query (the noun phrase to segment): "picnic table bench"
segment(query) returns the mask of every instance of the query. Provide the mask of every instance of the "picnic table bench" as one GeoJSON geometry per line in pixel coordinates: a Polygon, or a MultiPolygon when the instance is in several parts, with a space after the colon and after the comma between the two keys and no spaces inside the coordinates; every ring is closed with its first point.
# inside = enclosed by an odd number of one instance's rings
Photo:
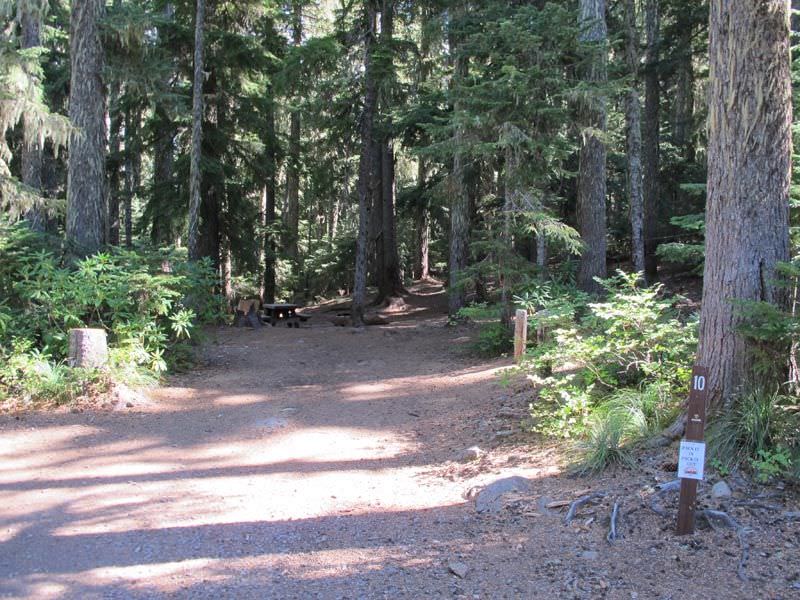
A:
{"type": "Polygon", "coordinates": [[[274,327],[280,322],[285,322],[289,328],[293,327],[299,328],[301,319],[303,322],[308,318],[297,314],[297,310],[301,306],[294,304],[287,304],[264,304],[262,307],[264,315],[264,320],[274,327]]]}

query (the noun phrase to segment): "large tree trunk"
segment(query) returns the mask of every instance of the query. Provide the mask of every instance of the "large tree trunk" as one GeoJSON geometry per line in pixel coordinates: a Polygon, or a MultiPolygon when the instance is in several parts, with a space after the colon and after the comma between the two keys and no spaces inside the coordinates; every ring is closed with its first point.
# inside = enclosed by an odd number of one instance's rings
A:
{"type": "Polygon", "coordinates": [[[105,172],[106,138],[105,115],[106,101],[103,82],[104,57],[99,23],[104,13],[104,2],[100,0],[86,0],[72,3],[70,30],[70,56],[71,68],[69,114],[72,124],[79,130],[71,136],[69,153],[66,228],[66,242],[71,252],[83,256],[97,252],[105,242],[106,204],[106,181],[105,172]]]}
{"type": "Polygon", "coordinates": [[[693,24],[690,20],[683,23],[679,38],[680,50],[676,75],[677,79],[673,110],[673,122],[672,127],[673,143],[680,151],[684,159],[690,162],[694,162],[694,146],[691,139],[694,117],[694,75],[692,46],[693,24]]]}
{"type": "Polygon", "coordinates": [[[372,190],[368,229],[368,279],[371,284],[377,286],[380,281],[385,266],[384,245],[382,241],[383,229],[383,187],[381,179],[383,171],[382,166],[383,154],[381,150],[381,143],[377,123],[373,130],[371,183],[370,188],[372,190]]]}
{"type": "Polygon", "coordinates": [[[275,268],[277,248],[274,233],[274,227],[276,215],[276,180],[277,166],[276,153],[277,141],[275,133],[274,104],[271,99],[266,119],[267,133],[266,165],[267,177],[263,192],[264,211],[262,225],[265,232],[263,241],[264,253],[264,271],[262,300],[266,303],[274,303],[276,294],[276,272],[275,268]]]}
{"type": "Polygon", "coordinates": [[[201,257],[200,234],[200,217],[202,176],[201,172],[202,140],[202,128],[204,112],[203,90],[204,80],[204,34],[205,0],[196,0],[193,90],[192,126],[190,166],[190,183],[189,218],[188,245],[190,260],[196,260],[201,257]]]}
{"type": "MultiPolygon", "coordinates": [[[[430,277],[429,262],[430,230],[429,215],[427,203],[420,199],[417,209],[417,216],[416,231],[417,235],[414,276],[420,280],[424,280],[430,277]]],[[[424,158],[418,157],[418,163],[417,186],[421,197],[426,186],[427,168],[424,158]]]]}
{"type": "Polygon", "coordinates": [[[644,73],[645,95],[643,130],[643,170],[645,223],[644,227],[645,247],[645,269],[648,280],[657,278],[657,232],[659,208],[659,152],[660,134],[659,129],[660,89],[658,68],[660,47],[660,31],[659,0],[646,0],[645,7],[646,52],[644,73]]]}
{"type": "MultiPolygon", "coordinates": [[[[577,281],[582,290],[592,293],[599,293],[602,289],[594,278],[606,278],[606,148],[600,135],[606,130],[606,100],[599,92],[588,91],[581,102],[579,117],[582,125],[578,183],[578,224],[584,247],[580,262],[577,281]]],[[[583,79],[591,86],[603,85],[606,81],[607,45],[607,31],[605,19],[605,0],[580,0],[580,41],[588,55],[583,79]]]]}
{"type": "Polygon", "coordinates": [[[403,284],[401,280],[397,241],[395,206],[395,162],[393,146],[390,140],[383,148],[382,170],[383,200],[383,222],[384,270],[380,294],[384,298],[395,296],[403,292],[403,284]]]}
{"type": "Polygon", "coordinates": [[[791,133],[792,117],[787,2],[783,0],[754,0],[750,2],[732,2],[712,0],[710,4],[710,60],[708,186],[706,217],[706,253],[698,359],[709,371],[709,402],[714,407],[720,407],[753,378],[752,350],[736,332],[738,318],[733,300],[781,302],[781,294],[774,281],[775,263],[789,259],[789,192],[791,168],[791,133]]]}
{"type": "MultiPolygon", "coordinates": [[[[395,158],[391,133],[393,124],[391,114],[391,97],[389,93],[383,94],[384,131],[380,145],[381,158],[382,220],[383,267],[379,277],[379,300],[399,295],[403,290],[397,245],[395,203],[395,158]]],[[[383,70],[389,80],[394,69],[393,60],[394,0],[383,0],[381,16],[381,34],[383,45],[384,61],[383,70]]]]}
{"type": "MultiPolygon", "coordinates": [[[[38,136],[29,136],[33,138],[23,143],[21,159],[22,173],[22,180],[24,184],[41,195],[43,195],[42,186],[43,150],[38,136]]],[[[41,45],[41,38],[40,34],[41,24],[40,16],[23,2],[21,6],[23,11],[20,16],[21,34],[21,45],[23,49],[35,48],[41,45]]],[[[30,208],[26,213],[25,217],[28,224],[33,230],[43,232],[46,228],[47,219],[45,211],[42,206],[37,205],[30,208]]]]}
{"type": "Polygon", "coordinates": [[[109,121],[110,126],[109,137],[109,153],[107,157],[107,165],[109,186],[108,197],[108,231],[107,240],[110,245],[119,246],[121,225],[120,220],[120,198],[122,190],[122,179],[121,175],[122,159],[121,153],[122,117],[119,107],[121,91],[119,84],[113,86],[110,100],[109,121]]]}
{"type": "MultiPolygon", "coordinates": [[[[450,209],[450,242],[448,268],[449,273],[448,290],[448,312],[451,317],[455,317],[466,302],[466,294],[462,279],[468,264],[471,205],[469,186],[466,177],[466,159],[462,149],[466,141],[464,126],[460,124],[455,127],[453,144],[455,149],[453,161],[450,209]]],[[[468,59],[458,48],[457,36],[451,32],[450,40],[451,50],[455,55],[454,73],[453,77],[455,86],[465,80],[468,74],[468,59]]],[[[458,114],[462,109],[457,100],[453,107],[454,114],[458,114]]],[[[459,7],[460,14],[464,7],[459,7]]]]}
{"type": "MultiPolygon", "coordinates": [[[[153,146],[153,178],[152,195],[150,200],[152,225],[151,232],[151,240],[154,245],[159,246],[172,244],[175,236],[174,213],[165,209],[174,201],[177,194],[174,185],[173,171],[174,163],[174,140],[176,136],[176,128],[164,106],[158,104],[153,111],[153,128],[155,135],[153,146]]],[[[165,49],[169,47],[172,41],[168,28],[160,27],[158,31],[159,45],[165,49]]],[[[165,7],[163,14],[165,21],[171,21],[174,17],[174,7],[169,2],[165,7]]],[[[170,73],[161,80],[161,89],[166,95],[171,91],[170,73]]]]}
{"type": "MultiPolygon", "coordinates": [[[[284,244],[287,257],[293,261],[298,261],[299,222],[300,210],[299,194],[300,188],[301,120],[299,110],[295,107],[290,114],[290,130],[286,178],[287,210],[285,227],[286,237],[284,244]]],[[[302,14],[302,4],[300,0],[293,0],[292,36],[294,47],[299,48],[302,42],[303,27],[302,14]]]]}
{"type": "Polygon", "coordinates": [[[212,143],[212,140],[222,138],[221,132],[225,131],[226,108],[223,82],[218,77],[219,71],[212,68],[207,75],[203,92],[205,97],[215,99],[215,103],[208,103],[204,112],[206,119],[203,126],[206,135],[203,144],[202,154],[210,161],[220,165],[219,171],[207,174],[203,179],[201,188],[200,227],[198,245],[199,257],[209,257],[217,272],[221,273],[223,257],[222,246],[223,236],[229,237],[230,233],[224,220],[227,194],[224,166],[221,162],[225,152],[224,143],[212,143]]]}
{"type": "Polygon", "coordinates": [[[373,135],[374,121],[377,104],[377,84],[374,71],[374,52],[376,21],[376,10],[372,0],[365,0],[365,50],[364,66],[365,90],[364,107],[361,117],[361,150],[358,180],[359,212],[358,230],[356,244],[356,257],[352,312],[352,322],[355,327],[362,327],[366,295],[367,261],[367,227],[369,218],[368,207],[373,195],[372,189],[374,168],[373,135]]]}
{"type": "Polygon", "coordinates": [[[141,168],[142,164],[141,153],[140,124],[141,116],[139,110],[129,110],[126,116],[125,137],[125,192],[124,196],[125,234],[125,246],[131,249],[133,242],[133,198],[138,192],[141,182],[141,168]]]}
{"type": "Polygon", "coordinates": [[[166,209],[168,204],[175,198],[175,192],[173,181],[175,128],[164,109],[156,109],[154,118],[156,125],[156,137],[153,150],[153,196],[151,200],[153,204],[152,218],[151,241],[157,246],[170,245],[173,241],[172,220],[166,209]]]}
{"type": "Polygon", "coordinates": [[[641,116],[641,108],[638,77],[639,51],[639,33],[636,23],[636,9],[635,0],[626,0],[625,11],[626,35],[626,60],[633,79],[626,101],[627,148],[628,160],[628,189],[631,231],[631,255],[634,273],[643,273],[645,269],[644,229],[644,205],[643,194],[641,116]]]}

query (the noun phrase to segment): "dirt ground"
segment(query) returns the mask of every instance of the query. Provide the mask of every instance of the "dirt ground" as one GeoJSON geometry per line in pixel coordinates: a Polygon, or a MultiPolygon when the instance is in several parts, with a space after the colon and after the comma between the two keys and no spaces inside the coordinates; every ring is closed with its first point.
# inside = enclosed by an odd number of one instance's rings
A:
{"type": "Polygon", "coordinates": [[[743,480],[732,479],[733,497],[713,500],[707,483],[700,488],[702,503],[726,511],[748,530],[741,532],[749,556],[738,578],[741,544],[735,532],[717,523],[682,539],[673,535],[675,494],[656,494],[655,485],[675,478],[670,464],[657,456],[643,459],[640,468],[590,480],[567,477],[562,471],[568,450],[537,441],[519,427],[534,392],[518,377],[499,376],[511,360],[484,361],[469,355],[466,348],[475,329],[445,326],[442,290],[433,285],[415,287],[406,312],[389,315],[392,324],[356,331],[331,325],[318,311],[303,328],[217,329],[206,348],[206,365],[141,398],[123,399],[114,406],[0,416],[0,598],[327,598],[662,598],[800,598],[800,527],[797,504],[787,490],[755,488],[743,480]],[[511,476],[526,478],[528,487],[504,496],[485,513],[476,511],[486,485],[511,476]],[[564,524],[565,504],[593,491],[606,495],[581,507],[570,525],[564,524]],[[606,540],[613,503],[620,505],[620,539],[612,544],[606,540]],[[476,445],[482,450],[476,461],[461,462],[463,450],[476,445]]]}

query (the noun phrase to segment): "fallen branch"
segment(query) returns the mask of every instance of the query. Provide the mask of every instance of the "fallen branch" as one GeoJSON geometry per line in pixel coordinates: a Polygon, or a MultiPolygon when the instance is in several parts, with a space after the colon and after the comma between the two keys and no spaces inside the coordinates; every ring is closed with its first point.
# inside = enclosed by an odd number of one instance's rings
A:
{"type": "Polygon", "coordinates": [[[746,534],[749,533],[749,529],[741,525],[733,518],[725,512],[708,509],[697,512],[698,516],[703,516],[714,531],[719,531],[714,524],[713,519],[718,519],[723,522],[726,526],[734,530],[740,545],[741,551],[741,555],[737,571],[738,578],[743,581],[749,581],[745,571],[746,564],[749,558],[749,547],[745,538],[746,534]]]}
{"type": "Polygon", "coordinates": [[[614,544],[617,539],[617,520],[619,512],[619,504],[615,501],[613,508],[611,516],[610,526],[610,530],[607,536],[607,540],[609,544],[614,544]]]}
{"type": "Polygon", "coordinates": [[[600,498],[605,497],[605,492],[597,492],[595,493],[583,496],[577,499],[571,503],[567,514],[565,517],[565,524],[569,525],[574,518],[578,508],[591,501],[600,498]]]}
{"type": "Polygon", "coordinates": [[[685,430],[685,422],[686,416],[682,415],[668,427],[648,441],[645,446],[649,448],[656,448],[669,446],[672,443],[682,437],[685,430]]]}
{"type": "Polygon", "coordinates": [[[783,507],[779,505],[771,504],[760,502],[756,500],[743,500],[734,503],[735,506],[740,506],[744,507],[748,509],[757,509],[769,511],[781,511],[783,507]]]}
{"type": "Polygon", "coordinates": [[[680,490],[681,479],[676,479],[671,481],[660,484],[656,486],[658,491],[653,496],[653,500],[649,503],[649,508],[658,515],[663,517],[667,516],[667,512],[658,502],[663,496],[670,492],[680,490]]]}

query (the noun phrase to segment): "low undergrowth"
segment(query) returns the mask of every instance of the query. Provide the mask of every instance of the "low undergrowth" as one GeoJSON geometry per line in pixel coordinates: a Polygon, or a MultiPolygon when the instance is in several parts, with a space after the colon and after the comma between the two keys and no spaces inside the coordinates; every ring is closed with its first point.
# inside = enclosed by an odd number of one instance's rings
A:
{"type": "Polygon", "coordinates": [[[112,380],[140,384],[156,380],[164,371],[187,363],[189,342],[198,335],[198,325],[220,318],[222,306],[220,297],[214,293],[216,278],[209,262],[190,263],[178,252],[138,252],[116,249],[67,264],[47,239],[22,226],[4,225],[0,229],[0,354],[0,402],[15,400],[27,404],[62,403],[106,389],[112,380]],[[109,344],[109,369],[103,372],[88,372],[66,366],[69,329],[82,327],[102,328],[107,332],[109,344]]]}
{"type": "Polygon", "coordinates": [[[557,284],[542,284],[519,295],[515,300],[531,314],[529,322],[539,341],[530,347],[520,367],[537,382],[539,396],[530,406],[530,429],[541,434],[574,440],[577,453],[576,469],[581,472],[597,472],[609,466],[630,464],[635,446],[668,424],[675,418],[687,389],[697,338],[697,320],[695,315],[681,315],[676,308],[677,298],[668,296],[660,285],[648,287],[641,285],[638,276],[621,273],[602,282],[607,294],[602,301],[595,301],[571,287],[557,284]]]}

